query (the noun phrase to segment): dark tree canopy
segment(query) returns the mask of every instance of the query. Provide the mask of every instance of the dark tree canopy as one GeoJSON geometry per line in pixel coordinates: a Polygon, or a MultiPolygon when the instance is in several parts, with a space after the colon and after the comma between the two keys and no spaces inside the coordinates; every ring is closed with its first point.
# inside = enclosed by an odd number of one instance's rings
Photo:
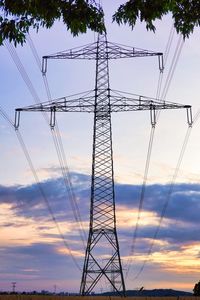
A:
{"type": "Polygon", "coordinates": [[[113,20],[120,24],[124,23],[129,25],[133,28],[135,25],[137,20],[139,20],[146,23],[147,30],[151,30],[155,31],[155,25],[152,23],[157,19],[162,19],[163,16],[171,12],[172,17],[174,21],[174,26],[177,32],[182,34],[184,38],[188,37],[193,31],[195,26],[200,26],[200,0],[144,0],[129,0],[124,4],[119,7],[117,12],[113,15],[113,20]]]}
{"type": "Polygon", "coordinates": [[[193,289],[194,296],[200,296],[200,281],[197,283],[196,283],[193,289]]]}
{"type": "MultiPolygon", "coordinates": [[[[25,42],[27,33],[31,27],[37,30],[41,27],[51,28],[56,20],[61,20],[69,31],[74,35],[81,33],[85,33],[88,29],[101,33],[105,31],[104,18],[103,9],[93,0],[0,0],[0,46],[6,38],[16,44],[25,42]]],[[[182,34],[184,38],[188,37],[193,31],[195,26],[200,26],[200,0],[129,0],[120,6],[113,16],[113,20],[119,24],[127,24],[133,28],[138,20],[146,23],[146,29],[155,31],[154,21],[161,18],[166,14],[171,13],[177,32],[182,34]]]]}
{"type": "Polygon", "coordinates": [[[92,31],[101,32],[105,30],[103,19],[103,10],[96,5],[94,1],[82,0],[6,0],[0,0],[0,44],[3,44],[4,39],[8,39],[16,44],[19,43],[23,44],[25,40],[25,36],[28,32],[30,27],[34,28],[37,30],[41,27],[51,28],[56,20],[62,20],[67,29],[70,30],[73,35],[77,35],[80,33],[85,33],[90,28],[92,31]]]}

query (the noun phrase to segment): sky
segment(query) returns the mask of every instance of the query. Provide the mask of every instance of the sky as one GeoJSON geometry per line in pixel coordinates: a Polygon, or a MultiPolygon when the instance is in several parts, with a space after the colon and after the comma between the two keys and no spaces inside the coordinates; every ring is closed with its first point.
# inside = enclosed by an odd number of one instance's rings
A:
{"type": "MultiPolygon", "coordinates": [[[[143,205],[133,255],[130,251],[137,219],[139,202],[144,173],[151,128],[149,112],[136,112],[115,114],[112,117],[117,225],[121,256],[125,275],[129,261],[131,267],[125,283],[128,290],[142,287],[146,289],[163,288],[191,291],[200,277],[199,197],[200,192],[199,175],[200,158],[199,119],[193,124],[178,174],[176,167],[179,163],[181,150],[188,128],[185,110],[161,111],[156,127],[143,205]],[[159,219],[167,202],[168,205],[161,223],[159,219]],[[160,229],[155,240],[153,238],[160,223],[160,229]]],[[[34,167],[37,177],[55,216],[64,237],[70,247],[70,251],[66,247],[51,216],[33,175],[14,130],[0,114],[1,158],[0,187],[0,290],[11,290],[11,282],[17,282],[16,291],[45,290],[53,291],[56,284],[57,291],[79,292],[84,256],[84,250],[63,181],[58,159],[49,127],[40,113],[23,112],[21,116],[20,131],[34,167]],[[74,264],[69,251],[74,255],[79,268],[74,264]]],[[[60,113],[57,117],[74,191],[82,218],[84,228],[87,232],[89,219],[93,116],[89,114],[60,113]]],[[[193,105],[193,117],[199,110],[200,42],[199,29],[195,29],[194,33],[183,43],[169,87],[165,96],[164,88],[172,68],[173,58],[180,37],[174,33],[164,69],[161,91],[167,101],[193,105]]],[[[121,44],[166,53],[166,48],[173,24],[170,15],[156,22],[156,33],[146,31],[145,25],[138,22],[134,30],[124,25],[119,26],[111,21],[112,14],[122,1],[103,1],[108,40],[121,44]]],[[[157,58],[135,58],[131,60],[120,60],[109,62],[111,88],[131,93],[155,97],[158,89],[159,71],[157,58]]],[[[95,80],[95,63],[90,61],[63,61],[55,60],[49,62],[47,76],[51,94],[53,99],[93,89],[95,80]]],[[[1,46],[0,53],[1,106],[13,121],[15,108],[34,104],[34,100],[17,67],[7,47],[1,46]]],[[[38,33],[31,29],[30,35],[39,57],[94,42],[97,36],[92,31],[74,38],[60,22],[55,24],[50,30],[40,29],[38,33]]],[[[41,73],[28,43],[22,47],[18,45],[16,52],[41,102],[48,101],[41,73]]],[[[110,290],[109,286],[102,286],[101,291],[110,290]]]]}

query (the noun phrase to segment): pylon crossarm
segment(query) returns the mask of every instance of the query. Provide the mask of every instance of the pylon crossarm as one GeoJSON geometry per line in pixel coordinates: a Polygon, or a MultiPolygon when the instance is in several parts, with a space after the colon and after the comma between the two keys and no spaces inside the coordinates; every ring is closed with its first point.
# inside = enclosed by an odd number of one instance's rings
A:
{"type": "Polygon", "coordinates": [[[140,57],[151,56],[158,56],[162,57],[163,55],[164,54],[160,52],[156,52],[149,50],[147,50],[139,48],[128,46],[107,41],[107,50],[109,59],[126,58],[140,57]]]}
{"type": "Polygon", "coordinates": [[[128,97],[123,96],[119,96],[111,95],[110,98],[110,111],[113,112],[140,111],[147,110],[151,111],[151,121],[153,126],[154,126],[156,122],[155,117],[155,111],[157,110],[172,109],[186,109],[187,113],[187,122],[190,127],[191,127],[193,122],[192,117],[192,109],[191,105],[185,105],[177,103],[161,100],[156,99],[138,95],[134,95],[133,99],[128,97]]]}
{"type": "Polygon", "coordinates": [[[176,109],[187,108],[191,108],[191,106],[189,105],[185,105],[181,104],[153,98],[151,98],[139,95],[135,95],[134,97],[118,96],[111,95],[110,98],[110,108],[111,112],[129,111],[148,110],[152,109],[152,106],[155,110],[168,109],[176,109]]]}
{"type": "Polygon", "coordinates": [[[62,51],[49,55],[43,56],[42,65],[42,73],[45,74],[47,70],[47,60],[50,59],[94,59],[96,58],[96,54],[97,42],[95,42],[86,45],[62,51]]]}
{"type": "Polygon", "coordinates": [[[82,97],[74,99],[68,100],[67,97],[56,99],[50,102],[45,102],[34,105],[29,106],[20,108],[17,108],[16,111],[42,111],[51,112],[52,109],[54,109],[58,112],[85,112],[94,112],[94,98],[93,96],[90,96],[86,97],[82,97]]]}
{"type": "Polygon", "coordinates": [[[96,52],[97,42],[93,42],[95,43],[92,43],[82,46],[58,52],[54,54],[43,56],[43,59],[75,59],[79,58],[86,59],[95,58],[96,52]]]}
{"type": "Polygon", "coordinates": [[[128,58],[141,57],[158,56],[159,62],[159,67],[161,71],[164,69],[163,62],[163,54],[160,52],[156,52],[139,48],[128,46],[106,41],[107,40],[102,40],[101,43],[105,44],[106,50],[105,52],[99,52],[97,58],[97,51],[98,43],[96,42],[80,47],[70,49],[62,51],[49,55],[43,56],[42,65],[42,72],[44,75],[47,71],[47,59],[84,59],[90,60],[103,59],[101,60],[109,59],[107,60],[113,59],[128,58]]]}
{"type": "Polygon", "coordinates": [[[68,96],[69,97],[64,97],[56,99],[50,102],[43,102],[38,104],[20,108],[15,109],[15,126],[16,130],[19,126],[20,120],[20,114],[22,111],[29,112],[49,112],[51,113],[50,120],[50,124],[53,128],[55,119],[55,113],[58,112],[85,112],[89,113],[94,112],[94,96],[88,96],[75,98],[68,96]]]}

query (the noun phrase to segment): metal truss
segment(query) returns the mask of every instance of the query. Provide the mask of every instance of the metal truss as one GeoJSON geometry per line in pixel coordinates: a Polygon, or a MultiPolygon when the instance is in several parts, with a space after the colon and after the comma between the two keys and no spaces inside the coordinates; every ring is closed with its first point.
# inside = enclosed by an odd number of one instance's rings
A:
{"type": "Polygon", "coordinates": [[[78,47],[46,56],[43,56],[42,72],[46,74],[47,68],[47,59],[73,59],[102,60],[119,59],[124,58],[145,57],[154,56],[158,56],[159,66],[161,72],[164,68],[163,63],[163,54],[160,52],[155,52],[138,48],[132,47],[127,46],[110,42],[103,40],[97,40],[99,41],[80,47],[78,47]],[[101,42],[105,48],[105,51],[98,51],[101,42]]]}
{"type": "MultiPolygon", "coordinates": [[[[140,95],[134,95],[134,97],[116,96],[112,95],[112,90],[110,90],[110,99],[109,108],[110,112],[140,111],[147,110],[152,110],[175,109],[186,108],[190,114],[191,110],[191,106],[167,101],[153,98],[147,97],[140,95]]],[[[17,108],[15,113],[19,114],[21,110],[22,111],[43,111],[55,113],[58,112],[80,112],[95,113],[95,95],[83,97],[76,98],[72,95],[73,96],[61,97],[63,98],[54,99],[53,101],[43,102],[37,105],[32,105],[22,108],[17,108]]],[[[104,107],[102,107],[102,113],[108,110],[104,107]]],[[[123,94],[122,90],[120,93],[123,94]]],[[[189,120],[188,118],[188,123],[190,123],[189,120]]]]}
{"type": "MultiPolygon", "coordinates": [[[[109,107],[110,113],[116,112],[139,111],[150,110],[150,116],[151,124],[156,124],[156,116],[155,111],[164,110],[185,108],[187,111],[187,121],[190,127],[192,124],[192,111],[190,105],[184,105],[177,103],[167,101],[134,94],[133,97],[122,96],[123,92],[120,91],[121,96],[116,96],[116,91],[119,95],[119,91],[111,90],[110,88],[110,94],[109,96],[110,100],[109,107]]],[[[40,104],[36,105],[31,105],[24,108],[16,108],[15,126],[16,128],[19,126],[20,114],[21,111],[41,111],[50,112],[50,126],[53,127],[55,126],[56,112],[80,112],[95,113],[95,91],[90,91],[91,96],[81,96],[77,98],[77,95],[73,95],[56,99],[50,102],[44,102],[40,104]]],[[[103,106],[100,111],[104,112],[107,110],[103,106]]]]}
{"type": "Polygon", "coordinates": [[[15,125],[18,129],[21,111],[43,111],[50,112],[50,126],[55,127],[56,112],[85,112],[94,114],[93,141],[92,171],[91,182],[90,219],[88,240],[85,255],[80,291],[81,295],[89,295],[100,281],[103,277],[118,295],[125,296],[125,286],[119,248],[116,226],[114,181],[113,160],[112,137],[111,113],[118,112],[150,110],[150,119],[153,127],[156,123],[156,110],[187,108],[187,119],[190,126],[192,123],[191,106],[168,102],[143,96],[124,93],[110,89],[109,78],[109,67],[108,63],[110,59],[141,57],[152,56],[158,56],[159,60],[159,67],[162,72],[163,64],[162,53],[133,48],[108,42],[106,35],[99,35],[97,42],[81,47],[61,52],[51,55],[43,57],[43,62],[42,73],[47,72],[47,59],[92,59],[96,61],[96,66],[95,89],[91,91],[76,95],[60,98],[53,101],[16,109],[16,116],[15,125]]]}

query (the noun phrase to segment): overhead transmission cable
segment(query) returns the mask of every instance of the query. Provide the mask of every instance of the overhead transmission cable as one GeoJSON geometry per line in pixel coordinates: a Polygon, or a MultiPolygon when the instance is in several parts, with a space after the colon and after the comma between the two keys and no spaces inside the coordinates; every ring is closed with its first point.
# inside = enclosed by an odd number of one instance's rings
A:
{"type": "MultiPolygon", "coordinates": [[[[166,64],[169,56],[170,51],[174,36],[175,31],[174,26],[173,24],[172,24],[168,39],[165,49],[165,51],[163,57],[163,66],[165,67],[166,64]]],[[[156,96],[156,99],[159,99],[160,97],[161,89],[163,80],[163,76],[164,72],[160,72],[158,80],[156,96]]],[[[162,97],[161,98],[162,100],[162,97]]]]}
{"type": "MultiPolygon", "coordinates": [[[[140,219],[141,219],[141,215],[143,207],[144,200],[146,188],[146,186],[148,178],[148,174],[150,163],[151,156],[152,152],[153,143],[155,131],[155,126],[152,126],[151,128],[149,141],[146,160],[144,173],[142,185],[140,194],[138,211],[137,216],[135,227],[132,239],[131,249],[129,254],[130,258],[127,264],[126,277],[127,279],[130,269],[133,255],[134,255],[135,250],[135,246],[138,232],[140,219]]],[[[168,40],[164,54],[163,63],[165,67],[165,65],[167,61],[172,42],[174,34],[174,28],[172,25],[170,32],[168,40]]],[[[160,72],[157,86],[156,99],[159,99],[160,92],[162,84],[163,76],[163,72],[160,72]]]]}
{"type": "MultiPolygon", "coordinates": [[[[177,179],[178,174],[183,158],[189,139],[192,129],[192,127],[188,127],[183,143],[175,170],[171,181],[169,185],[169,189],[167,195],[166,200],[162,209],[158,225],[155,232],[149,249],[145,259],[142,266],[134,278],[134,280],[138,278],[142,272],[146,264],[149,260],[153,249],[154,244],[160,230],[161,225],[165,215],[170,199],[172,195],[175,183],[176,177],[177,179]]],[[[200,109],[198,112],[200,117],[200,109]]]]}
{"type": "MultiPolygon", "coordinates": [[[[177,177],[180,167],[185,151],[189,138],[191,131],[191,126],[189,126],[187,130],[181,150],[175,170],[175,171],[169,186],[170,186],[169,190],[167,194],[166,201],[164,204],[160,217],[159,222],[153,237],[152,242],[146,256],[146,258],[138,272],[134,278],[134,280],[137,279],[142,272],[152,252],[155,240],[156,239],[160,229],[162,221],[163,221],[168,204],[173,191],[174,185],[174,183],[177,177]]],[[[177,64],[184,42],[181,36],[180,36],[178,40],[174,55],[171,64],[163,90],[162,94],[161,99],[165,99],[167,93],[173,76],[176,68],[177,64]]],[[[159,117],[159,113],[158,111],[157,118],[159,117]]]]}
{"type": "Polygon", "coordinates": [[[0,105],[0,113],[5,120],[12,126],[14,127],[14,122],[10,119],[8,115],[0,105]]]}
{"type": "Polygon", "coordinates": [[[181,163],[182,163],[183,158],[190,135],[192,128],[193,127],[188,127],[180,153],[176,167],[171,181],[169,185],[169,189],[166,198],[166,200],[162,209],[158,224],[150,245],[150,247],[147,253],[146,258],[143,263],[141,267],[138,272],[134,278],[134,280],[138,278],[142,272],[146,264],[149,260],[153,249],[154,244],[160,230],[161,225],[165,215],[169,202],[170,199],[172,195],[176,178],[177,178],[181,163]]]}
{"type": "MultiPolygon", "coordinates": [[[[30,92],[34,99],[34,100],[36,103],[40,103],[40,100],[33,86],[31,81],[26,72],[21,62],[21,61],[18,56],[14,47],[8,41],[4,41],[5,45],[9,52],[18,70],[30,92]]],[[[43,111],[43,115],[46,122],[48,123],[48,116],[43,111]]],[[[74,210],[73,211],[74,213],[74,210]]]]}
{"type": "MultiPolygon", "coordinates": [[[[155,130],[155,126],[152,126],[151,129],[149,142],[148,147],[147,156],[146,160],[144,173],[142,186],[141,188],[139,204],[138,212],[137,217],[135,228],[132,240],[132,243],[130,253],[130,257],[127,263],[126,270],[126,279],[128,276],[130,269],[133,255],[135,250],[135,246],[139,224],[140,219],[143,206],[144,199],[146,186],[148,177],[148,173],[149,169],[151,155],[152,149],[155,130]]],[[[171,29],[166,47],[166,49],[164,55],[164,56],[163,62],[165,66],[168,57],[172,42],[174,34],[174,28],[172,25],[171,29]]],[[[159,77],[157,88],[156,99],[160,98],[159,97],[163,78],[163,72],[160,72],[159,77]]],[[[120,91],[119,91],[114,90],[115,93],[120,95],[120,91]]]]}
{"type": "Polygon", "coordinates": [[[15,129],[15,125],[14,123],[1,106],[0,107],[0,113],[4,119],[8,122],[12,129],[15,130],[16,135],[22,150],[28,163],[30,169],[32,173],[38,189],[47,207],[53,221],[54,222],[60,236],[62,240],[77,268],[81,271],[81,269],[76,260],[70,248],[68,243],[65,238],[56,219],[48,200],[40,182],[33,164],[28,150],[26,146],[20,131],[19,129],[17,130],[15,129]]]}
{"type": "MultiPolygon", "coordinates": [[[[51,127],[51,131],[54,143],[59,161],[63,178],[66,190],[69,196],[70,204],[72,208],[75,220],[79,225],[79,233],[85,249],[86,235],[86,234],[83,226],[81,217],[75,194],[72,183],[69,169],[63,145],[62,140],[57,121],[56,120],[55,127],[51,127]]],[[[41,62],[36,48],[30,35],[28,33],[27,38],[27,40],[29,44],[29,46],[34,57],[37,65],[40,71],[41,71],[41,62]]],[[[46,74],[42,74],[43,81],[48,99],[50,103],[52,99],[50,90],[46,74]]]]}
{"type": "MultiPolygon", "coordinates": [[[[145,165],[145,169],[143,179],[140,195],[139,205],[136,223],[134,232],[133,237],[130,254],[130,258],[128,261],[127,265],[128,265],[126,273],[126,277],[127,277],[130,270],[133,255],[135,250],[135,246],[136,242],[138,229],[142,211],[145,193],[148,176],[149,167],[153,144],[153,142],[155,131],[155,126],[152,126],[150,134],[150,137],[148,147],[147,156],[145,165]]],[[[168,83],[165,94],[165,97],[174,72],[180,52],[182,48],[179,47],[180,43],[180,38],[179,38],[175,52],[175,54],[172,61],[171,68],[170,70],[174,70],[172,71],[168,75],[166,83],[167,82],[168,83]],[[173,63],[176,62],[176,64],[173,63]],[[178,51],[178,55],[177,54],[178,51]]],[[[174,35],[174,28],[172,25],[170,32],[164,55],[164,59],[163,61],[165,67],[168,58],[174,35]]],[[[163,78],[163,72],[160,72],[158,83],[157,87],[156,98],[159,99],[163,78]]],[[[156,117],[158,117],[160,113],[157,113],[156,117]]],[[[161,99],[165,99],[162,96],[161,99]]]]}
{"type": "Polygon", "coordinates": [[[181,52],[184,44],[184,40],[183,40],[182,36],[179,36],[177,44],[174,55],[173,56],[172,60],[165,83],[164,87],[161,94],[161,99],[165,99],[171,83],[171,81],[173,77],[178,61],[180,57],[181,52]]]}
{"type": "MultiPolygon", "coordinates": [[[[25,70],[23,65],[19,57],[16,52],[15,48],[11,45],[13,44],[6,43],[6,46],[10,53],[12,58],[16,65],[20,73],[30,92],[34,99],[35,103],[40,104],[41,102],[26,71],[25,70]]],[[[77,213],[78,209],[78,206],[74,204],[76,202],[74,194],[71,191],[71,185],[67,183],[68,177],[66,177],[67,172],[67,169],[65,169],[66,172],[64,172],[62,167],[61,166],[63,173],[64,181],[66,189],[69,195],[70,203],[71,204],[73,213],[76,221],[79,225],[79,231],[81,239],[83,243],[84,248],[85,247],[85,243],[82,224],[80,220],[80,213],[77,213]],[[71,197],[74,196],[73,198],[71,197]]],[[[59,144],[61,144],[61,142],[56,141],[56,137],[52,130],[51,131],[52,135],[55,146],[60,164],[63,165],[61,156],[62,150],[59,150],[59,144]]],[[[48,125],[48,123],[49,123],[47,114],[43,112],[42,112],[44,118],[48,125]]],[[[39,56],[37,59],[37,56],[35,52],[33,53],[35,53],[34,57],[36,58],[37,64],[39,64],[39,56]]]]}
{"type": "Polygon", "coordinates": [[[151,155],[152,150],[155,127],[152,127],[151,129],[149,142],[148,147],[147,156],[146,161],[144,174],[142,186],[140,194],[140,197],[138,210],[135,228],[134,233],[132,239],[132,243],[130,251],[130,258],[127,264],[127,267],[125,276],[127,279],[130,270],[132,259],[133,253],[134,255],[136,240],[139,226],[139,222],[140,222],[143,205],[145,193],[146,186],[149,168],[151,155]]]}

